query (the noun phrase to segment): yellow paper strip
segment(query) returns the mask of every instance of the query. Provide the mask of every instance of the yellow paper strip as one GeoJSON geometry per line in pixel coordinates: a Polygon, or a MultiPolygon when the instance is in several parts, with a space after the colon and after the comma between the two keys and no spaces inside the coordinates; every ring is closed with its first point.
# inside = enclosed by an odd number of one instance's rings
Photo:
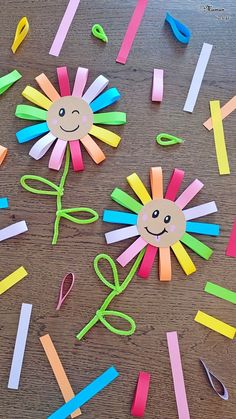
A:
{"type": "Polygon", "coordinates": [[[117,147],[118,146],[121,139],[118,135],[110,131],[100,127],[93,125],[89,132],[89,134],[90,134],[107,144],[113,147],[117,147]]]}
{"type": "Polygon", "coordinates": [[[2,280],[0,282],[0,295],[7,291],[9,289],[21,280],[26,276],[29,275],[23,266],[19,268],[11,274],[2,280]]]}
{"type": "Polygon", "coordinates": [[[22,93],[23,97],[35,104],[47,110],[51,107],[52,103],[49,99],[37,90],[34,88],[30,86],[27,86],[22,93]]]}
{"type": "Polygon", "coordinates": [[[192,260],[181,243],[179,241],[174,244],[171,247],[176,257],[180,264],[186,275],[189,275],[196,271],[196,268],[192,260]]]}
{"type": "Polygon", "coordinates": [[[220,101],[216,100],[212,101],[210,101],[210,108],[213,127],[214,136],[216,152],[217,159],[219,171],[220,175],[229,174],[230,174],[230,169],[228,161],[227,151],[225,141],[223,125],[222,120],[222,116],[220,106],[220,101]]]}
{"type": "Polygon", "coordinates": [[[236,329],[233,327],[201,311],[198,311],[197,315],[196,315],[194,320],[199,323],[229,338],[230,339],[234,339],[236,331],[236,329]]]}
{"type": "Polygon", "coordinates": [[[134,173],[127,177],[127,180],[130,186],[143,204],[145,204],[151,201],[151,198],[147,190],[139,177],[136,173],[134,173]]]}

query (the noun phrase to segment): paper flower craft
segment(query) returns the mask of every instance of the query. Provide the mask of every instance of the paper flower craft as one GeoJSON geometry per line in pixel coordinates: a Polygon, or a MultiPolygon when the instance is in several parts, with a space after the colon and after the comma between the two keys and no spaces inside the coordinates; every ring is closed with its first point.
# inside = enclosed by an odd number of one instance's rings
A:
{"type": "Polygon", "coordinates": [[[90,135],[113,147],[117,147],[121,139],[118,135],[108,130],[97,126],[96,124],[115,125],[126,124],[126,114],[122,112],[97,113],[97,111],[107,107],[120,99],[120,92],[115,88],[111,88],[103,93],[102,92],[110,82],[104,76],[100,75],[83,94],[88,75],[88,69],[82,68],[78,68],[72,93],[71,92],[68,74],[66,67],[57,68],[57,73],[60,90],[60,96],[45,74],[41,74],[35,79],[47,97],[31,86],[27,86],[22,93],[24,97],[36,105],[40,106],[40,108],[26,105],[18,105],[16,109],[16,116],[23,119],[43,122],[24,128],[16,133],[17,138],[19,143],[24,143],[43,135],[43,137],[36,142],[29,152],[30,156],[37,160],[43,157],[52,145],[55,143],[49,162],[49,168],[59,170],[62,164],[66,149],[68,143],[69,145],[74,171],[82,171],[84,167],[80,144],[83,145],[93,160],[98,164],[105,160],[105,155],[90,135]]]}
{"type": "Polygon", "coordinates": [[[184,171],[178,169],[174,170],[164,197],[163,194],[163,176],[161,167],[153,167],[150,171],[152,198],[136,172],[127,177],[127,181],[142,203],[140,203],[122,190],[115,188],[110,197],[116,202],[132,212],[125,212],[109,210],[104,211],[103,218],[104,222],[123,224],[129,226],[105,233],[107,244],[114,243],[133,237],[139,236],[116,260],[124,267],[145,247],[145,254],[139,269],[138,275],[143,278],[147,278],[150,273],[159,249],[159,278],[163,281],[171,281],[171,248],[186,275],[192,274],[196,269],[194,264],[184,247],[182,243],[188,247],[204,259],[208,259],[214,251],[189,233],[218,236],[220,229],[219,225],[199,222],[189,221],[199,217],[216,212],[217,208],[214,201],[191,208],[185,209],[187,205],[204,186],[198,179],[194,180],[176,200],[184,175],[184,171]]]}
{"type": "Polygon", "coordinates": [[[65,165],[59,185],[39,176],[31,175],[24,175],[21,179],[21,185],[31,193],[43,195],[56,196],[57,206],[52,244],[57,244],[61,217],[78,224],[87,224],[95,222],[98,218],[97,212],[87,207],[63,209],[62,202],[71,157],[74,171],[82,171],[84,167],[80,144],[82,144],[95,162],[99,164],[105,159],[105,155],[90,135],[95,137],[113,147],[117,147],[121,139],[117,134],[96,125],[97,124],[121,125],[126,123],[126,114],[121,112],[95,113],[98,111],[114,103],[120,99],[120,94],[116,88],[112,88],[102,93],[109,81],[104,76],[100,75],[83,94],[88,75],[88,69],[78,68],[73,89],[71,93],[67,67],[59,67],[57,72],[60,90],[60,96],[45,74],[39,75],[36,80],[46,96],[31,86],[27,86],[22,94],[27,99],[41,108],[25,105],[18,105],[15,114],[19,118],[43,122],[23,128],[15,134],[19,143],[24,143],[43,135],[34,145],[29,152],[30,156],[37,160],[43,157],[52,145],[54,145],[49,162],[49,169],[60,170],[65,155],[65,165]],[[47,189],[37,189],[28,185],[28,181],[36,181],[47,186],[47,189]],[[86,213],[93,216],[87,219],[79,219],[73,215],[81,212],[86,213]]]}

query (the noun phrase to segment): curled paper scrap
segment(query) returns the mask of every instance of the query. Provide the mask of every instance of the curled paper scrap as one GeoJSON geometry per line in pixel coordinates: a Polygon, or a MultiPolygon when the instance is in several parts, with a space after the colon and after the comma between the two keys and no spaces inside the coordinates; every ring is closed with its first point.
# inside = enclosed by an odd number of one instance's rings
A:
{"type": "Polygon", "coordinates": [[[98,277],[111,291],[101,306],[97,311],[95,315],[85,327],[77,334],[76,339],[81,340],[95,324],[99,321],[111,332],[119,335],[126,336],[132,335],[136,329],[136,325],[134,321],[131,317],[124,313],[119,311],[107,310],[109,305],[115,297],[122,293],[128,286],[137,270],[140,263],[144,254],[143,250],[138,256],[133,265],[129,273],[122,283],[120,283],[119,277],[116,265],[112,258],[106,254],[100,254],[95,257],[94,262],[94,269],[98,277]],[[111,282],[104,277],[98,266],[98,264],[101,259],[106,260],[109,264],[112,270],[114,283],[111,282]],[[125,321],[130,325],[130,329],[126,330],[118,329],[112,326],[106,318],[110,316],[115,317],[119,319],[123,319],[125,321]]]}
{"type": "Polygon", "coordinates": [[[25,38],[28,33],[29,29],[29,23],[27,17],[23,17],[19,22],[16,29],[15,36],[13,43],[11,47],[13,53],[15,53],[18,48],[25,38]]]}
{"type": "Polygon", "coordinates": [[[5,159],[6,155],[7,155],[8,149],[0,145],[0,167],[1,165],[5,159]]]}
{"type": "Polygon", "coordinates": [[[58,299],[58,303],[56,308],[57,312],[61,307],[67,297],[74,286],[75,278],[74,274],[70,272],[71,273],[66,274],[66,275],[63,279],[61,284],[59,297],[58,299]],[[67,287],[67,291],[66,289],[67,287]]]}
{"type": "Polygon", "coordinates": [[[28,304],[22,303],[18,327],[13,356],[10,373],[8,384],[8,388],[11,389],[17,390],[19,387],[21,372],[23,364],[24,356],[29,328],[32,309],[32,304],[28,304]]]}
{"type": "Polygon", "coordinates": [[[187,26],[182,23],[178,20],[176,19],[167,12],[165,19],[166,22],[168,22],[172,30],[173,34],[178,41],[184,44],[188,44],[190,40],[191,36],[191,33],[187,26]]]}
{"type": "Polygon", "coordinates": [[[24,267],[22,266],[2,280],[0,282],[0,295],[1,295],[20,281],[25,278],[28,274],[24,267]]]}
{"type": "Polygon", "coordinates": [[[21,177],[20,182],[23,188],[28,191],[34,194],[42,195],[55,196],[56,200],[57,209],[56,214],[54,225],[54,233],[52,243],[54,245],[58,242],[59,229],[60,223],[62,218],[66,219],[74,223],[79,224],[89,224],[97,221],[99,217],[97,212],[90,208],[83,207],[73,208],[66,208],[66,209],[62,207],[62,199],[64,192],[64,188],[69,169],[70,155],[69,147],[67,145],[66,154],[66,160],[64,169],[59,186],[45,178],[39,176],[33,175],[25,175],[21,177]],[[37,189],[32,187],[27,183],[29,180],[39,182],[45,186],[49,187],[49,189],[37,189]],[[91,218],[85,219],[79,219],[73,215],[78,212],[86,213],[92,216],[91,218]]]}
{"type": "Polygon", "coordinates": [[[100,24],[94,24],[91,31],[94,37],[95,37],[106,43],[108,43],[108,38],[106,34],[104,29],[103,28],[100,24]]]}
{"type": "Polygon", "coordinates": [[[236,218],[235,218],[232,229],[231,231],[229,240],[226,251],[226,256],[228,257],[232,257],[236,258],[236,218]]]}
{"type": "Polygon", "coordinates": [[[136,388],[132,406],[131,411],[131,415],[137,417],[142,417],[144,416],[146,407],[149,389],[151,376],[149,372],[140,371],[139,373],[138,380],[136,388]]]}
{"type": "Polygon", "coordinates": [[[6,227],[2,229],[0,229],[0,242],[5,240],[11,238],[28,231],[28,229],[27,225],[25,221],[22,221],[15,223],[6,227]]]}
{"type": "Polygon", "coordinates": [[[73,412],[77,409],[81,407],[102,390],[119,376],[119,374],[113,365],[112,367],[108,368],[104,373],[99,376],[87,386],[83,388],[83,390],[52,414],[47,419],[66,419],[73,412]]]}
{"type": "Polygon", "coordinates": [[[156,142],[162,146],[170,146],[176,144],[185,142],[184,141],[184,140],[180,138],[174,136],[166,133],[160,133],[160,134],[156,136],[156,142]]]}
{"type": "Polygon", "coordinates": [[[7,197],[3,197],[1,198],[0,199],[0,209],[7,209],[9,206],[8,198],[7,197]]]}
{"type": "Polygon", "coordinates": [[[15,82],[19,80],[22,76],[17,70],[13,70],[13,71],[0,78],[0,94],[2,94],[12,86],[15,82]]]}
{"type": "Polygon", "coordinates": [[[202,364],[206,373],[210,384],[213,389],[220,398],[224,400],[228,400],[229,398],[228,390],[227,389],[224,384],[219,378],[215,376],[211,370],[209,369],[208,368],[205,362],[204,362],[201,358],[200,361],[202,364]],[[219,383],[223,391],[224,392],[220,393],[215,386],[213,380],[214,379],[215,380],[219,383]],[[214,378],[212,380],[212,376],[214,378]]]}

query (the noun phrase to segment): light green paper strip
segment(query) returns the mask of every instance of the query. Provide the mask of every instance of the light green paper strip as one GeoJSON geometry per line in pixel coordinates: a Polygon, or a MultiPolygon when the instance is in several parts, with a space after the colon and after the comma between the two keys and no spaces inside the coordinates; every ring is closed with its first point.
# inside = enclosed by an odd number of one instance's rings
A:
{"type": "Polygon", "coordinates": [[[207,260],[209,259],[213,252],[213,250],[200,241],[194,237],[187,233],[186,232],[180,240],[183,243],[191,249],[196,253],[203,258],[207,260]]]}
{"type": "Polygon", "coordinates": [[[0,94],[4,93],[4,92],[12,86],[15,82],[19,80],[22,76],[17,70],[13,70],[12,72],[0,78],[0,94]]]}
{"type": "Polygon", "coordinates": [[[232,291],[218,285],[211,282],[207,282],[204,291],[215,296],[228,301],[234,304],[236,304],[236,293],[232,291]]]}
{"type": "Polygon", "coordinates": [[[142,209],[143,207],[143,205],[141,204],[119,188],[115,188],[112,193],[111,196],[112,200],[113,200],[122,206],[138,214],[142,209]]]}
{"type": "Polygon", "coordinates": [[[31,120],[39,120],[46,121],[47,117],[47,111],[33,106],[25,105],[17,105],[15,113],[15,116],[22,119],[31,120]]]}
{"type": "Polygon", "coordinates": [[[126,113],[122,112],[108,112],[106,113],[98,113],[93,115],[95,124],[114,125],[121,125],[126,124],[126,113]]]}

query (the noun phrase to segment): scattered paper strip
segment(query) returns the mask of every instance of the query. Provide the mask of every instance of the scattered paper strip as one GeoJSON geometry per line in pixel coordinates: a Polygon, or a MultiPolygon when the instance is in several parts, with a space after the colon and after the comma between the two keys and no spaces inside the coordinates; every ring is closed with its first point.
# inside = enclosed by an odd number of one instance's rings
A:
{"type": "Polygon", "coordinates": [[[28,274],[24,267],[22,266],[19,268],[11,274],[2,280],[0,282],[0,295],[1,295],[20,281],[25,278],[28,274]]]}
{"type": "Polygon", "coordinates": [[[236,331],[236,329],[233,327],[201,311],[198,311],[197,315],[195,317],[195,321],[207,327],[220,334],[221,334],[230,339],[234,339],[236,331]]]}
{"type": "Polygon", "coordinates": [[[8,150],[7,148],[0,145],[0,167],[1,165],[5,159],[5,158],[7,154],[8,150]]]}
{"type": "MultiPolygon", "coordinates": [[[[221,112],[222,120],[223,120],[231,113],[236,109],[236,96],[234,96],[222,107],[221,108],[221,112]]],[[[210,118],[202,124],[210,131],[213,127],[212,122],[212,118],[210,118]]]]}
{"type": "Polygon", "coordinates": [[[0,209],[7,209],[9,206],[8,198],[7,197],[3,197],[1,198],[0,199],[0,209]]]}
{"type": "Polygon", "coordinates": [[[230,174],[230,169],[228,159],[227,151],[225,141],[224,132],[221,113],[220,106],[220,101],[216,100],[212,101],[210,101],[210,108],[213,126],[214,138],[215,142],[216,154],[218,165],[220,175],[230,174]]]}
{"type": "Polygon", "coordinates": [[[151,374],[147,372],[141,371],[140,370],[139,374],[133,401],[131,409],[131,415],[137,417],[142,417],[144,416],[146,407],[149,389],[150,384],[151,374]]]}
{"type": "Polygon", "coordinates": [[[231,291],[225,288],[211,282],[207,282],[205,287],[204,291],[210,294],[225,300],[230,302],[234,304],[236,304],[236,292],[231,291]]]}
{"type": "Polygon", "coordinates": [[[2,229],[0,229],[0,242],[5,240],[11,238],[28,231],[28,229],[27,225],[25,221],[21,221],[16,223],[15,223],[2,229]]]}
{"type": "Polygon", "coordinates": [[[229,240],[226,251],[226,256],[231,257],[236,257],[236,218],[235,218],[231,232],[229,240]]]}

